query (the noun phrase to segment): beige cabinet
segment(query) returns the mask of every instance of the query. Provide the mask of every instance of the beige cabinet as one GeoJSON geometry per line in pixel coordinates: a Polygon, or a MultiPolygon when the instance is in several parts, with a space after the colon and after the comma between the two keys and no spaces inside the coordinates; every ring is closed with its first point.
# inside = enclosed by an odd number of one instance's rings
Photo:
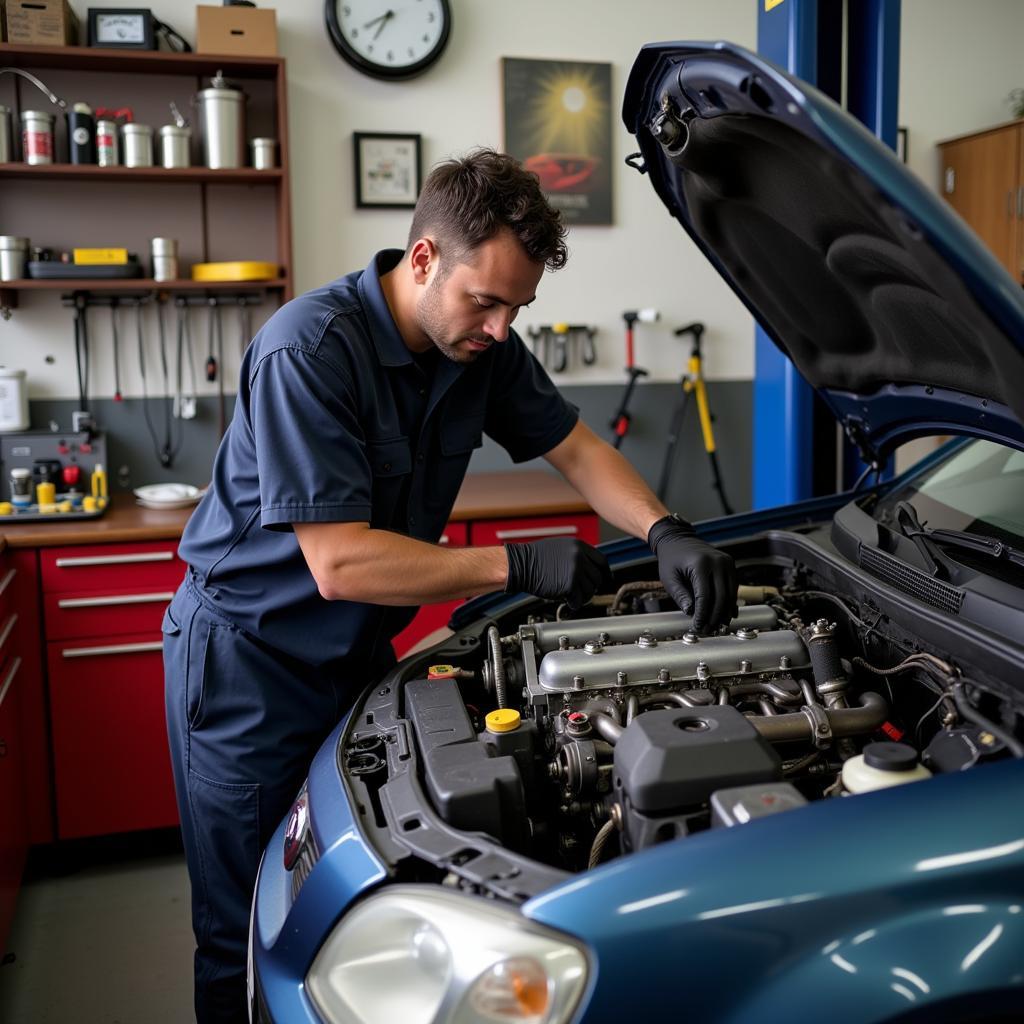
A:
{"type": "Polygon", "coordinates": [[[1015,279],[1024,282],[1024,122],[1019,121],[938,143],[942,159],[942,177],[940,189],[945,198],[973,229],[1015,279]]]}

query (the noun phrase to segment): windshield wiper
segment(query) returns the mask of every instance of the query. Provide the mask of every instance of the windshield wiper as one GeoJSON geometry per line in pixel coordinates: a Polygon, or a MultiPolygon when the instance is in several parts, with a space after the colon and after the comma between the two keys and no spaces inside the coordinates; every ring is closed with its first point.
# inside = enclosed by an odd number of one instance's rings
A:
{"type": "Polygon", "coordinates": [[[1005,561],[1024,569],[1024,551],[1019,550],[997,539],[952,529],[931,529],[920,523],[914,506],[908,501],[899,501],[894,508],[894,521],[900,533],[914,543],[925,562],[931,575],[938,576],[943,569],[948,577],[951,566],[949,559],[940,551],[939,544],[964,550],[996,560],[1005,561]]]}

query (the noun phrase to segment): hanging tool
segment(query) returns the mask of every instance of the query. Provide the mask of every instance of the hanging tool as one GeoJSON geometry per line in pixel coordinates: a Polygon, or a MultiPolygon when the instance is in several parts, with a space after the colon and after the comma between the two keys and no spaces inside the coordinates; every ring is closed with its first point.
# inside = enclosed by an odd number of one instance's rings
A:
{"type": "Polygon", "coordinates": [[[226,418],[223,363],[223,339],[220,309],[216,297],[209,297],[208,302],[208,356],[206,364],[206,377],[208,381],[216,381],[218,386],[219,434],[223,437],[226,427],[226,418]]]}
{"type": "Polygon", "coordinates": [[[136,299],[136,325],[138,360],[143,390],[143,410],[146,423],[158,461],[165,468],[171,468],[179,447],[173,441],[173,418],[165,330],[163,315],[164,302],[159,300],[156,309],[160,356],[163,380],[164,435],[162,442],[158,437],[151,413],[147,381],[146,361],[142,311],[143,300],[136,299]]]}
{"type": "Polygon", "coordinates": [[[251,305],[246,296],[240,295],[237,300],[240,318],[240,355],[244,355],[247,348],[252,337],[251,332],[251,305]]]}
{"type": "Polygon", "coordinates": [[[176,393],[174,405],[174,414],[181,419],[194,419],[197,412],[195,359],[191,331],[191,327],[187,301],[180,296],[175,302],[178,311],[177,332],[177,354],[176,393]],[[191,388],[189,393],[184,393],[184,363],[186,356],[189,364],[189,377],[191,388]]]}
{"type": "Polygon", "coordinates": [[[610,423],[613,434],[612,444],[616,449],[620,448],[631,422],[631,416],[628,409],[637,380],[641,377],[649,375],[647,370],[635,366],[634,355],[634,327],[637,321],[648,323],[655,322],[660,318],[660,313],[652,308],[637,311],[631,310],[623,313],[626,330],[626,371],[628,378],[625,390],[619,407],[610,423]]]}
{"type": "Polygon", "coordinates": [[[657,492],[659,499],[664,501],[667,494],[677,448],[691,394],[696,396],[703,442],[710,463],[714,488],[718,493],[724,514],[731,515],[733,511],[726,497],[719,467],[712,425],[713,420],[702,370],[702,356],[701,343],[705,325],[700,322],[694,322],[674,330],[675,337],[691,336],[693,340],[686,373],[681,378],[682,393],[671,421],[660,481],[657,492]]]}
{"type": "Polygon", "coordinates": [[[79,410],[72,414],[73,429],[91,431],[92,422],[88,407],[89,346],[87,313],[88,305],[87,294],[77,291],[73,297],[74,311],[73,315],[77,381],[79,396],[79,410]]]}
{"type": "Polygon", "coordinates": [[[118,301],[116,297],[112,297],[110,301],[111,328],[115,383],[114,402],[123,402],[120,383],[120,347],[117,312],[118,306],[118,301]]]}
{"type": "Polygon", "coordinates": [[[558,322],[553,324],[527,328],[527,333],[534,343],[533,350],[534,354],[546,369],[559,373],[566,371],[575,362],[581,360],[584,365],[593,365],[596,361],[596,350],[593,339],[598,329],[585,325],[558,322]]]}

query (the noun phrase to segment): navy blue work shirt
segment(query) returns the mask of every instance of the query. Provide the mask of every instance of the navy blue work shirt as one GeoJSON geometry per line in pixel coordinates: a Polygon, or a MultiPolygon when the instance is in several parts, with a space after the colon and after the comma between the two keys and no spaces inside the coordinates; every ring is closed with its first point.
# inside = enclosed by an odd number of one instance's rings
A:
{"type": "Polygon", "coordinates": [[[484,431],[518,463],[546,454],[568,435],[579,417],[514,331],[468,364],[414,358],[393,321],[379,279],[400,262],[401,250],[384,250],[363,271],[352,273],[283,305],[260,330],[244,355],[234,415],[215,458],[212,484],[186,526],[179,551],[220,613],[276,650],[317,666],[342,658],[354,668],[375,663],[416,610],[322,599],[290,525],[297,522],[362,522],[430,542],[440,539],[474,449],[481,445],[484,431]]]}

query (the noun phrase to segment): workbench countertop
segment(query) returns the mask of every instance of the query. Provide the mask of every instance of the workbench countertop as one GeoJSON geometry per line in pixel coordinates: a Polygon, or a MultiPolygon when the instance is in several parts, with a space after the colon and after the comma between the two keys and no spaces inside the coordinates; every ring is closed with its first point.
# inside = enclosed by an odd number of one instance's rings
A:
{"type": "MultiPolygon", "coordinates": [[[[97,519],[61,521],[59,513],[54,515],[53,521],[18,524],[0,522],[0,549],[62,546],[83,544],[172,540],[179,538],[192,510],[156,510],[138,505],[131,494],[114,494],[106,514],[97,519]]],[[[562,477],[540,470],[527,470],[519,472],[486,472],[467,475],[449,521],[582,514],[592,511],[580,495],[562,477]]]]}

